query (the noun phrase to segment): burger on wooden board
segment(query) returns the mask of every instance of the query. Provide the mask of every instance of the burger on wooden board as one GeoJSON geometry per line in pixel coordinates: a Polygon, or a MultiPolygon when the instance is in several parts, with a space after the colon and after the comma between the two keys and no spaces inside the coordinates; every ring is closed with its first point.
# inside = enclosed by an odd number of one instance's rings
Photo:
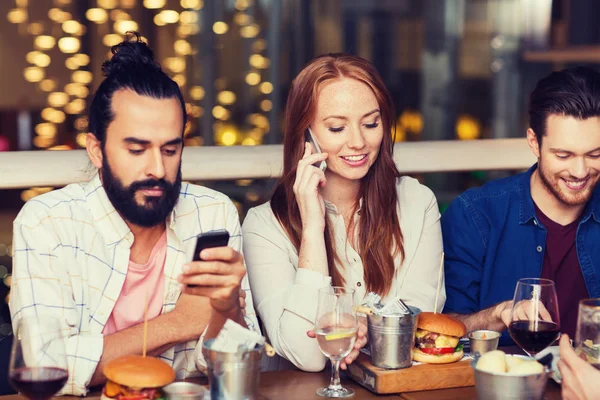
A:
{"type": "Polygon", "coordinates": [[[413,352],[413,360],[419,362],[435,364],[442,364],[455,362],[460,360],[464,356],[463,345],[459,343],[459,339],[466,334],[466,327],[464,323],[448,315],[439,313],[427,312],[423,312],[419,314],[415,336],[415,348],[413,352]]]}
{"type": "Polygon", "coordinates": [[[166,363],[155,357],[145,357],[137,355],[131,355],[117,358],[110,361],[103,367],[103,373],[108,380],[102,392],[101,400],[152,400],[166,398],[161,388],[170,383],[175,379],[175,371],[166,363]]]}

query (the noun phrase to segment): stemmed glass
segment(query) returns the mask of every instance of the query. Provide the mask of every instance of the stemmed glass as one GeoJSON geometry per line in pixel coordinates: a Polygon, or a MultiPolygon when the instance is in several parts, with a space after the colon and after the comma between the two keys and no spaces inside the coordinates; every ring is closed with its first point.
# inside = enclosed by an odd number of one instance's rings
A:
{"type": "Polygon", "coordinates": [[[356,313],[353,308],[353,301],[354,289],[341,287],[327,287],[319,290],[318,308],[315,329],[318,343],[321,351],[332,361],[332,374],[329,387],[317,389],[318,396],[339,398],[349,397],[355,394],[353,390],[341,386],[339,374],[340,361],[349,354],[354,345],[358,326],[356,313]]]}
{"type": "Polygon", "coordinates": [[[590,299],[581,300],[579,304],[579,310],[575,341],[577,355],[583,355],[588,362],[597,369],[600,369],[600,298],[590,299]]]}
{"type": "Polygon", "coordinates": [[[56,318],[45,316],[29,316],[19,319],[14,336],[9,365],[9,382],[19,392],[31,400],[47,400],[56,394],[65,384],[68,378],[67,364],[64,339],[59,322],[56,318]]]}
{"type": "Polygon", "coordinates": [[[519,280],[516,286],[511,314],[511,321],[509,327],[509,333],[512,338],[528,355],[533,356],[541,351],[554,342],[560,336],[560,323],[556,290],[553,280],[535,278],[525,278],[519,280]]]}

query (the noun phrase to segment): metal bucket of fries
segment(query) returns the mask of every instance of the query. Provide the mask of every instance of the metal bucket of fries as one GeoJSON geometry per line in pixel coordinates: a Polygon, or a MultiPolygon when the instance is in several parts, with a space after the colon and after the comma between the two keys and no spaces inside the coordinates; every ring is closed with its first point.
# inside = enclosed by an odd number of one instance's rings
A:
{"type": "Polygon", "coordinates": [[[258,390],[260,371],[262,353],[265,347],[264,345],[256,345],[254,349],[248,350],[241,350],[235,353],[222,352],[210,349],[214,339],[204,341],[203,348],[208,366],[208,375],[210,387],[210,395],[212,400],[251,400],[259,398],[258,390]]]}
{"type": "Polygon", "coordinates": [[[418,316],[421,312],[420,308],[409,306],[411,313],[404,315],[367,315],[369,340],[371,357],[371,361],[374,366],[387,369],[397,369],[410,367],[412,364],[412,356],[416,326],[418,316]]]}

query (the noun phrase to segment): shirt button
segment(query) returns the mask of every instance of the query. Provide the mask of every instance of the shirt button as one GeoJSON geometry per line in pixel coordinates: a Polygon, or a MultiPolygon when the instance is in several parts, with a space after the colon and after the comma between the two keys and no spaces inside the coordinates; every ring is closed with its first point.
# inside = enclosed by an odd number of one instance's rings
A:
{"type": "Polygon", "coordinates": [[[357,286],[360,287],[362,286],[361,282],[357,282],[357,286]]]}
{"type": "Polygon", "coordinates": [[[542,246],[537,246],[536,250],[538,251],[536,252],[542,252],[543,249],[542,246]]]}

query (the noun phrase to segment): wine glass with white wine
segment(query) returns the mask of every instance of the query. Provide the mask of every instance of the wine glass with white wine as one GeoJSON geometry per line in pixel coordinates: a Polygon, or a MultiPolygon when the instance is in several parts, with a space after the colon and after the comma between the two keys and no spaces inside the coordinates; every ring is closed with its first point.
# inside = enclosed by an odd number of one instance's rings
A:
{"type": "Polygon", "coordinates": [[[339,369],[342,359],[348,355],[354,346],[358,326],[357,317],[353,307],[354,289],[341,287],[327,287],[319,290],[319,299],[315,329],[318,343],[321,350],[332,362],[332,374],[329,387],[317,389],[318,396],[337,398],[344,398],[354,395],[354,390],[340,386],[339,369]]]}

